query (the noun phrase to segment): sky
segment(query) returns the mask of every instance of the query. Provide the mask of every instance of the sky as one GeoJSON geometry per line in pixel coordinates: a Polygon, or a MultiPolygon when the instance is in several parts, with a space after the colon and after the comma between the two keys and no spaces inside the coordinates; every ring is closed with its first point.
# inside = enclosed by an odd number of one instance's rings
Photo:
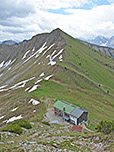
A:
{"type": "Polygon", "coordinates": [[[99,35],[106,36],[104,37],[109,37],[114,36],[114,0],[0,0],[0,41],[9,40],[9,39],[21,41],[25,39],[29,39],[33,36],[37,34],[46,32],[50,32],[54,29],[59,28],[76,38],[78,38],[91,39],[99,35]]]}

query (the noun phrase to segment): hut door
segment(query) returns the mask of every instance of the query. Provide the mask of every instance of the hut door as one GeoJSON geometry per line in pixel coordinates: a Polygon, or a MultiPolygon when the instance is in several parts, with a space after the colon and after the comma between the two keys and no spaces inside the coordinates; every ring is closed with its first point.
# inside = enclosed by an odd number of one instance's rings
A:
{"type": "Polygon", "coordinates": [[[77,125],[77,119],[75,117],[75,125],[77,125]]]}

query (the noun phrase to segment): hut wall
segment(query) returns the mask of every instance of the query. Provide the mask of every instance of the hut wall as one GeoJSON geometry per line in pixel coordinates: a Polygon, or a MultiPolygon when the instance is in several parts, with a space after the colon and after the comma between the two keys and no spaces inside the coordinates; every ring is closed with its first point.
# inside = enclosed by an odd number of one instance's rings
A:
{"type": "Polygon", "coordinates": [[[78,124],[84,121],[87,121],[88,112],[84,112],[78,119],[78,124]]]}

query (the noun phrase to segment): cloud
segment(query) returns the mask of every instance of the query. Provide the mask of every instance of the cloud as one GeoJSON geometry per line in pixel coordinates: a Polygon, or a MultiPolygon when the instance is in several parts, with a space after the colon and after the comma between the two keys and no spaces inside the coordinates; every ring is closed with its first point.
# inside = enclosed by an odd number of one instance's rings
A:
{"type": "MultiPolygon", "coordinates": [[[[71,24],[71,29],[75,29],[77,36],[87,37],[101,35],[105,35],[109,37],[112,35],[114,35],[114,19],[112,14],[114,14],[114,4],[110,5],[97,6],[90,10],[82,10],[78,9],[78,10],[71,9],[65,10],[70,13],[72,14],[69,16],[70,22],[73,21],[74,21],[72,25],[71,24]]],[[[74,36],[73,32],[72,35],[74,36]]]]}
{"type": "Polygon", "coordinates": [[[36,5],[34,6],[41,9],[56,9],[67,8],[71,7],[69,8],[74,7],[79,7],[83,6],[83,5],[91,2],[93,0],[56,0],[56,2],[52,0],[28,0],[32,3],[36,5]]]}
{"type": "Polygon", "coordinates": [[[66,9],[66,12],[71,13],[66,15],[49,13],[49,12],[41,10],[37,10],[36,17],[34,17],[34,23],[40,26],[43,31],[48,31],[58,27],[75,37],[83,37],[85,38],[94,37],[98,35],[102,35],[110,37],[110,36],[114,35],[114,20],[113,16],[114,12],[114,5],[112,4],[110,5],[96,6],[90,10],[76,9],[66,9]]]}
{"type": "Polygon", "coordinates": [[[108,0],[109,3],[114,3],[114,0],[108,0]]]}
{"type": "Polygon", "coordinates": [[[54,1],[50,0],[17,0],[14,4],[14,0],[5,0],[2,2],[3,8],[2,8],[0,4],[0,14],[3,13],[3,17],[1,14],[0,17],[0,40],[9,39],[16,39],[21,40],[30,38],[34,35],[38,33],[48,32],[58,27],[75,37],[79,37],[88,38],[94,37],[98,35],[102,35],[110,37],[110,36],[114,35],[114,20],[113,16],[114,12],[114,4],[97,6],[94,7],[89,10],[77,8],[83,6],[85,5],[83,4],[87,4],[93,1],[83,0],[56,0],[56,4],[54,1]],[[58,10],[63,8],[66,14],[58,13],[60,12],[55,13],[49,12],[48,9],[58,10]],[[7,12],[8,9],[8,14],[7,12]]]}
{"type": "Polygon", "coordinates": [[[32,3],[29,3],[25,0],[9,0],[11,1],[7,0],[2,0],[4,1],[0,2],[0,19],[2,19],[2,20],[12,16],[23,17],[27,16],[29,13],[34,13],[34,11],[35,11],[33,6],[32,3]]]}

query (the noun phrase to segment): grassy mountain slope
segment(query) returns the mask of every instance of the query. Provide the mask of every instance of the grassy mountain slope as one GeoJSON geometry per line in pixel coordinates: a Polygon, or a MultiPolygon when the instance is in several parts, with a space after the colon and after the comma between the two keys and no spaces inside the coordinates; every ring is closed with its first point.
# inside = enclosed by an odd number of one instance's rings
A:
{"type": "MultiPolygon", "coordinates": [[[[45,103],[47,99],[51,100],[53,102],[59,99],[64,100],[75,105],[80,106],[89,111],[89,119],[95,123],[102,119],[111,120],[113,119],[113,114],[114,106],[113,102],[114,98],[114,62],[113,58],[109,56],[102,53],[98,52],[82,43],[78,40],[76,40],[59,29],[56,29],[50,33],[42,34],[34,36],[33,38],[27,41],[23,41],[15,50],[15,46],[10,46],[6,52],[12,50],[10,56],[6,53],[2,56],[4,56],[4,61],[7,62],[8,58],[12,60],[16,59],[15,61],[7,66],[0,69],[0,74],[2,74],[0,78],[0,86],[4,86],[0,93],[0,117],[5,116],[0,119],[1,126],[6,125],[5,121],[14,116],[22,115],[25,119],[34,120],[39,120],[45,112],[45,103]],[[31,98],[33,98],[41,102],[38,106],[34,106],[29,102],[31,98]],[[31,88],[35,86],[35,85],[39,85],[35,91],[29,92],[31,88]],[[11,109],[16,108],[14,107],[19,107],[16,111],[12,112],[11,109]],[[51,76],[49,80],[45,80],[47,76],[51,76]],[[23,80],[28,80],[24,85],[23,80]],[[12,55],[15,51],[16,55],[12,55]],[[24,59],[24,57],[27,52],[28,53],[24,59]],[[38,80],[42,80],[39,83],[38,80]],[[26,92],[25,89],[29,89],[26,92]],[[18,88],[14,87],[16,85],[18,88]],[[36,110],[36,112],[32,111],[36,110]]],[[[4,47],[1,52],[3,53],[4,47]]],[[[0,62],[3,62],[2,58],[0,62]]]]}
{"type": "Polygon", "coordinates": [[[79,41],[74,39],[68,35],[64,33],[62,33],[62,35],[65,39],[67,46],[66,44],[63,60],[56,68],[56,72],[54,76],[50,82],[43,82],[43,85],[36,91],[30,94],[38,98],[42,97],[42,96],[46,98],[48,97],[56,99],[64,100],[78,106],[81,106],[90,112],[89,115],[90,119],[95,120],[108,119],[106,120],[112,119],[113,111],[113,96],[114,92],[113,71],[113,59],[106,55],[98,52],[90,48],[83,44],[79,41]],[[99,82],[103,86],[99,87],[98,87],[99,82]],[[108,64],[111,66],[109,67],[108,67],[104,64],[108,64]],[[107,94],[107,90],[109,90],[110,94],[107,94]],[[41,89],[42,91],[39,90],[41,89]]]}

